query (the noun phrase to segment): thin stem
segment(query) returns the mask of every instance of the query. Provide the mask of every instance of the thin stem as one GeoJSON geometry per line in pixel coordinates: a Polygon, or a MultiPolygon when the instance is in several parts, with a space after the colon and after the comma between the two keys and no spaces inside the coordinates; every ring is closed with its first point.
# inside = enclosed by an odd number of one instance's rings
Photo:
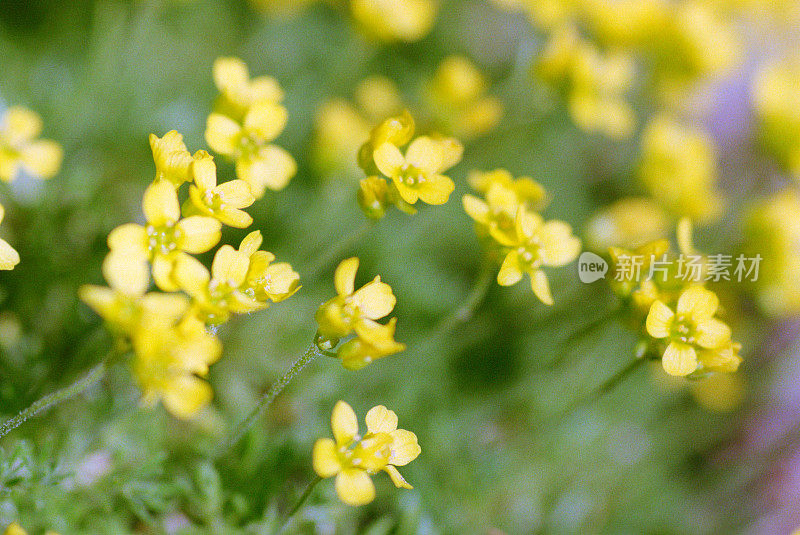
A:
{"type": "Polygon", "coordinates": [[[273,383],[268,391],[261,397],[259,401],[246,418],[236,425],[233,432],[226,442],[220,448],[218,456],[222,456],[238,443],[246,433],[263,414],[276,397],[280,394],[293,378],[318,356],[323,355],[316,345],[312,343],[302,356],[286,371],[282,377],[273,383]]]}
{"type": "Polygon", "coordinates": [[[368,233],[375,223],[372,219],[366,221],[363,225],[354,229],[343,237],[325,252],[317,256],[316,260],[308,267],[306,277],[311,278],[315,277],[364,236],[368,233]]]}
{"type": "Polygon", "coordinates": [[[107,371],[107,366],[106,359],[93,368],[84,376],[68,386],[62,389],[47,395],[43,397],[22,411],[16,416],[8,420],[0,426],[0,439],[13,430],[21,425],[29,419],[34,417],[54,406],[60,403],[70,399],[84,392],[93,385],[100,381],[107,371]]]}
{"type": "Polygon", "coordinates": [[[310,483],[304,492],[288,514],[284,523],[278,533],[281,533],[288,527],[289,523],[295,514],[300,510],[311,494],[316,486],[323,478],[317,475],[314,480],[310,483]]]}

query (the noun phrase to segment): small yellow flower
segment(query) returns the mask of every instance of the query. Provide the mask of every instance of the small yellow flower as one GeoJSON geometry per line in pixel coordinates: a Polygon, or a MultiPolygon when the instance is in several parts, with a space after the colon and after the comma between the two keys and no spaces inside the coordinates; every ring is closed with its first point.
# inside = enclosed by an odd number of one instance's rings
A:
{"type": "Polygon", "coordinates": [[[392,311],[396,303],[396,299],[390,286],[382,282],[380,276],[376,276],[371,282],[356,290],[354,286],[355,278],[359,263],[358,258],[350,258],[341,262],[336,269],[334,278],[337,296],[322,304],[316,314],[320,334],[328,338],[341,338],[350,334],[362,323],[369,323],[386,316],[392,311]]]}
{"type": "Polygon", "coordinates": [[[174,263],[183,253],[199,254],[207,251],[219,242],[221,235],[221,223],[214,218],[203,216],[192,216],[180,220],[180,208],[175,188],[167,181],[159,181],[150,185],[145,192],[142,205],[147,224],[144,226],[132,223],[119,226],[108,235],[108,244],[111,251],[126,254],[133,262],[143,258],[152,262],[153,277],[158,287],[165,291],[174,291],[178,289],[171,279],[171,275],[174,263]]]}
{"type": "Polygon", "coordinates": [[[246,65],[241,59],[233,57],[221,57],[215,60],[212,68],[214,81],[221,95],[215,104],[216,111],[230,117],[236,121],[241,121],[252,106],[256,103],[262,101],[277,103],[283,99],[283,92],[278,83],[273,77],[261,76],[251,79],[246,65]]]}
{"type": "MultiPolygon", "coordinates": [[[[12,270],[21,261],[18,253],[9,243],[2,239],[0,239],[0,270],[12,270]]],[[[0,204],[0,223],[4,219],[5,211],[4,207],[0,204]]]]}
{"type": "Polygon", "coordinates": [[[397,319],[393,318],[385,325],[370,321],[362,321],[356,324],[355,329],[357,336],[346,342],[336,352],[344,367],[350,370],[358,370],[379,359],[405,350],[405,344],[396,342],[394,338],[397,319]]]}
{"type": "Polygon", "coordinates": [[[374,75],[363,79],[354,90],[355,101],[365,118],[374,124],[384,120],[388,117],[402,112],[403,107],[402,96],[396,84],[390,79],[384,76],[374,75]]]}
{"type": "Polygon", "coordinates": [[[392,143],[384,143],[376,148],[373,157],[378,169],[393,182],[403,200],[412,205],[419,200],[432,205],[438,205],[446,203],[455,187],[454,182],[442,173],[460,160],[463,149],[459,143],[452,140],[439,140],[424,136],[415,139],[409,146],[405,155],[392,143]]]}
{"type": "Polygon", "coordinates": [[[505,286],[514,285],[522,279],[524,273],[528,273],[531,279],[531,286],[535,295],[545,304],[552,305],[553,301],[546,274],[541,270],[542,266],[559,267],[568,264],[578,256],[581,246],[580,240],[572,234],[571,228],[567,223],[556,220],[546,222],[538,214],[519,208],[515,220],[515,236],[511,238],[502,232],[495,232],[491,235],[502,245],[508,248],[506,255],[497,277],[498,284],[505,286]]]}
{"type": "Polygon", "coordinates": [[[255,202],[255,198],[252,194],[248,183],[239,179],[230,181],[217,185],[216,167],[210,154],[204,151],[199,151],[191,165],[191,174],[194,182],[189,188],[189,201],[184,206],[184,212],[188,215],[195,213],[212,217],[229,226],[239,228],[247,228],[253,221],[251,216],[242,210],[255,202]]]}
{"type": "Polygon", "coordinates": [[[162,138],[158,138],[155,134],[151,134],[149,140],[156,168],[156,175],[155,180],[166,180],[178,187],[183,183],[191,180],[190,168],[193,158],[183,141],[183,136],[178,132],[173,130],[166,133],[162,138]]]}
{"type": "Polygon", "coordinates": [[[110,288],[92,285],[84,285],[79,290],[79,297],[86,303],[108,323],[111,329],[127,336],[131,336],[139,329],[146,329],[148,325],[154,322],[164,325],[173,325],[187,312],[189,304],[185,296],[177,294],[168,294],[156,292],[146,293],[150,278],[147,262],[143,259],[130,258],[123,253],[111,252],[104,260],[102,270],[110,288]]]}
{"type": "Polygon", "coordinates": [[[0,117],[0,180],[10,182],[14,180],[20,171],[30,174],[34,177],[47,179],[56,175],[60,168],[63,157],[63,151],[57,143],[47,140],[35,139],[40,133],[42,129],[42,119],[34,112],[24,107],[16,106],[7,109],[0,117]]]}
{"type": "Polygon", "coordinates": [[[220,357],[222,348],[220,342],[213,336],[207,333],[202,323],[190,317],[177,327],[156,326],[139,330],[133,338],[133,346],[135,353],[133,364],[133,372],[142,391],[142,402],[146,405],[152,405],[161,400],[168,411],[178,418],[187,419],[192,417],[210,401],[213,395],[210,385],[202,379],[208,372],[208,367],[220,357]]]}
{"type": "Polygon", "coordinates": [[[418,457],[421,452],[416,435],[412,432],[397,428],[398,420],[396,413],[381,405],[372,408],[366,415],[367,432],[363,437],[359,436],[357,417],[351,407],[345,401],[338,401],[332,413],[331,423],[334,439],[323,438],[316,441],[313,451],[313,466],[316,473],[323,478],[336,477],[335,487],[339,498],[346,504],[356,506],[371,503],[375,496],[375,488],[370,476],[380,471],[386,471],[397,488],[412,488],[395,467],[406,465],[418,457]]]}
{"type": "Polygon", "coordinates": [[[285,262],[274,262],[275,257],[272,253],[258,249],[263,241],[260,231],[254,231],[247,236],[240,245],[239,252],[249,257],[249,265],[243,286],[241,288],[245,294],[261,302],[271,301],[277,303],[291,297],[300,289],[299,274],[293,270],[290,264],[285,262]]]}
{"type": "Polygon", "coordinates": [[[370,132],[369,139],[360,147],[358,155],[358,161],[359,165],[367,175],[374,175],[380,173],[374,161],[374,153],[376,149],[385,143],[388,143],[400,147],[405,145],[412,139],[415,129],[415,121],[408,111],[406,109],[398,115],[390,117],[386,119],[374,127],[370,132]]]}
{"type": "Polygon", "coordinates": [[[649,335],[656,339],[666,339],[668,344],[662,358],[663,369],[669,374],[676,376],[686,376],[697,370],[701,363],[701,352],[703,361],[713,368],[730,366],[732,362],[738,359],[738,347],[732,346],[730,341],[731,331],[729,326],[715,317],[719,303],[717,296],[712,292],[700,286],[691,286],[680,294],[675,312],[659,299],[652,304],[646,322],[646,329],[649,335]]]}
{"type": "Polygon", "coordinates": [[[325,103],[318,109],[315,119],[315,136],[313,152],[313,159],[318,168],[327,174],[337,170],[348,176],[358,171],[357,163],[353,160],[352,155],[357,153],[360,147],[369,136],[370,125],[348,101],[337,99],[325,103]]]}
{"type": "Polygon", "coordinates": [[[351,0],[350,6],[353,17],[360,25],[366,34],[377,39],[389,42],[396,41],[413,42],[419,40],[429,33],[435,21],[438,9],[438,0],[351,0]]]}

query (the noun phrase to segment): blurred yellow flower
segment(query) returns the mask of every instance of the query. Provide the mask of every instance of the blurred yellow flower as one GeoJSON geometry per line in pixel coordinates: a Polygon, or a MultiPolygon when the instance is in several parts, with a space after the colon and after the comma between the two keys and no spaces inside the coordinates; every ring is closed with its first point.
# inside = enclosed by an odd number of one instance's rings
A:
{"type": "Polygon", "coordinates": [[[7,109],[0,117],[0,180],[11,182],[17,177],[19,172],[22,171],[36,178],[50,178],[56,175],[60,168],[63,157],[62,147],[53,141],[40,139],[35,139],[41,132],[43,126],[42,121],[38,114],[26,108],[19,106],[14,106],[7,109]]]}
{"type": "Polygon", "coordinates": [[[174,263],[183,252],[195,254],[206,252],[219,242],[221,235],[221,223],[214,218],[203,216],[196,216],[180,219],[180,208],[175,188],[167,181],[159,181],[150,185],[145,191],[142,205],[147,224],[144,226],[132,223],[120,225],[108,235],[108,245],[113,252],[127,255],[131,262],[147,259],[152,263],[152,272],[156,285],[164,291],[174,291],[178,289],[170,277],[174,263]]]}
{"type": "Polygon", "coordinates": [[[596,251],[605,251],[612,247],[637,247],[661,238],[667,234],[669,226],[669,217],[663,209],[651,199],[643,198],[625,197],[597,211],[587,224],[586,239],[588,247],[596,251]]]}
{"type": "MultiPolygon", "coordinates": [[[[21,261],[18,253],[9,243],[2,239],[0,239],[0,270],[12,270],[21,261]]],[[[0,223],[4,219],[5,213],[4,207],[0,204],[0,223]]]]}
{"type": "Polygon", "coordinates": [[[199,151],[191,165],[191,175],[194,183],[189,187],[189,200],[184,206],[184,215],[191,215],[198,214],[212,217],[229,226],[239,228],[247,228],[253,221],[251,216],[242,210],[255,202],[255,198],[252,194],[248,183],[243,180],[237,179],[217,185],[217,179],[216,166],[213,161],[213,157],[204,151],[199,151]]]}
{"type": "Polygon", "coordinates": [[[398,420],[396,413],[381,405],[372,408],[366,415],[367,432],[363,437],[359,436],[357,417],[351,407],[345,401],[338,401],[333,410],[331,423],[334,439],[323,438],[316,441],[313,451],[313,466],[316,473],[323,478],[336,477],[335,487],[339,498],[346,504],[356,506],[371,503],[375,496],[375,488],[370,476],[380,471],[387,472],[397,488],[412,489],[396,468],[405,465],[417,458],[421,452],[416,435],[412,432],[397,428],[398,420]]]}
{"type": "Polygon", "coordinates": [[[771,64],[763,68],[754,81],[753,90],[754,107],[758,117],[761,143],[796,179],[800,181],[800,62],[797,58],[771,64]]]}
{"type": "Polygon", "coordinates": [[[220,93],[215,105],[215,111],[228,116],[240,123],[253,104],[264,101],[277,104],[285,97],[277,81],[273,78],[265,76],[256,77],[251,79],[246,65],[241,59],[233,57],[220,57],[215,60],[212,68],[214,81],[220,93]]]}
{"type": "Polygon", "coordinates": [[[700,369],[708,367],[710,371],[735,371],[741,359],[738,355],[738,344],[731,344],[731,330],[729,326],[715,317],[719,303],[716,294],[700,286],[694,285],[683,291],[678,299],[675,311],[658,299],[652,304],[646,322],[647,334],[656,339],[666,339],[668,344],[662,357],[662,366],[668,374],[676,376],[686,376],[700,369]]]}
{"type": "Polygon", "coordinates": [[[376,39],[389,42],[396,41],[412,42],[420,39],[429,33],[435,21],[438,10],[438,0],[351,0],[350,5],[352,16],[367,35],[376,39]]]}
{"type": "Polygon", "coordinates": [[[492,235],[499,243],[507,248],[504,259],[497,277],[498,284],[508,287],[519,282],[525,273],[529,274],[533,293],[545,304],[552,305],[553,300],[546,274],[541,268],[545,266],[560,267],[572,262],[579,254],[581,246],[580,240],[572,234],[571,228],[567,223],[556,220],[546,222],[537,214],[519,207],[515,219],[515,233],[513,237],[503,232],[493,232],[492,235]]]}
{"type": "MultiPolygon", "coordinates": [[[[28,533],[19,523],[13,522],[7,526],[2,535],[28,535],[28,533]]],[[[57,533],[49,530],[43,535],[58,535],[57,533]]]]}

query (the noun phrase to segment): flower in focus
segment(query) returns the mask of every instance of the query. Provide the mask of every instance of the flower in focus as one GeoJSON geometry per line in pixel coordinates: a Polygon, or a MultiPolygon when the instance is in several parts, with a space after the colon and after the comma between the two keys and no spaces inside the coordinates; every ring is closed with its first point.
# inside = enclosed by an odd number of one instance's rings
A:
{"type": "Polygon", "coordinates": [[[155,181],[167,180],[177,187],[183,183],[191,180],[190,167],[194,159],[183,142],[183,136],[178,132],[173,130],[166,133],[162,138],[158,138],[155,134],[151,134],[149,140],[156,169],[155,181]]]}
{"type": "Polygon", "coordinates": [[[351,0],[350,5],[351,12],[353,17],[367,35],[376,39],[389,42],[396,41],[413,42],[419,40],[429,33],[435,21],[438,9],[438,0],[351,0]]]}
{"type": "Polygon", "coordinates": [[[662,357],[662,366],[668,374],[676,376],[686,376],[698,370],[707,369],[711,371],[736,371],[741,360],[738,354],[739,345],[731,342],[731,330],[729,326],[715,317],[719,304],[716,294],[700,286],[694,285],[683,291],[678,299],[675,311],[658,299],[652,304],[646,322],[647,334],[656,339],[665,339],[667,345],[662,357]]]}
{"type": "Polygon", "coordinates": [[[580,252],[581,242],[577,237],[573,236],[571,228],[567,223],[556,220],[545,222],[542,217],[521,207],[516,214],[515,223],[515,235],[511,237],[502,232],[495,232],[491,235],[502,245],[506,247],[506,254],[497,277],[498,285],[511,286],[520,281],[525,273],[529,274],[534,294],[545,304],[552,305],[553,301],[546,274],[541,268],[545,266],[554,267],[564,266],[574,260],[580,252]]]}
{"type": "Polygon", "coordinates": [[[59,171],[63,157],[63,151],[58,144],[50,140],[36,139],[41,132],[43,126],[42,121],[38,114],[26,108],[19,106],[15,106],[7,109],[0,117],[0,180],[11,183],[17,176],[22,171],[34,177],[46,179],[55,176],[59,171]]]}
{"type": "Polygon", "coordinates": [[[217,186],[217,178],[216,167],[211,156],[206,151],[200,151],[198,155],[191,165],[191,174],[194,182],[189,188],[189,200],[184,206],[184,211],[186,215],[198,214],[212,217],[229,226],[239,228],[247,228],[253,221],[251,216],[242,210],[255,202],[255,198],[252,194],[248,183],[239,179],[229,181],[217,186]]]}
{"type": "Polygon", "coordinates": [[[283,94],[273,79],[257,78],[250,82],[246,68],[241,61],[233,58],[220,58],[214,65],[214,77],[221,94],[214,111],[208,117],[205,134],[206,141],[215,152],[230,157],[235,161],[237,176],[248,183],[254,196],[261,199],[266,189],[279,190],[284,188],[297,171],[296,161],[287,151],[271,143],[285,128],[288,117],[286,110],[279,102],[283,94]]]}
{"type": "MultiPolygon", "coordinates": [[[[9,243],[2,239],[0,239],[0,270],[11,270],[21,261],[18,253],[9,243]]],[[[0,223],[4,219],[5,211],[4,207],[0,204],[0,223]]]]}
{"type": "Polygon", "coordinates": [[[397,488],[412,489],[395,467],[406,465],[418,457],[421,452],[416,435],[409,431],[397,428],[398,418],[394,412],[381,405],[371,408],[366,415],[367,432],[363,437],[359,436],[357,417],[351,407],[345,401],[338,401],[333,410],[331,423],[334,439],[323,438],[316,441],[313,451],[313,466],[316,473],[323,478],[336,477],[335,487],[339,498],[346,504],[356,506],[371,503],[375,496],[375,488],[370,476],[382,471],[387,472],[397,488]]]}
{"type": "Polygon", "coordinates": [[[167,181],[159,181],[150,185],[145,191],[142,205],[147,224],[144,226],[132,223],[120,225],[108,235],[108,244],[111,251],[125,255],[133,262],[143,259],[152,262],[152,272],[156,285],[164,291],[174,291],[179,289],[172,280],[171,275],[175,261],[185,253],[197,254],[206,252],[219,242],[221,235],[221,223],[216,219],[204,216],[191,216],[181,220],[179,203],[175,188],[167,181]]]}

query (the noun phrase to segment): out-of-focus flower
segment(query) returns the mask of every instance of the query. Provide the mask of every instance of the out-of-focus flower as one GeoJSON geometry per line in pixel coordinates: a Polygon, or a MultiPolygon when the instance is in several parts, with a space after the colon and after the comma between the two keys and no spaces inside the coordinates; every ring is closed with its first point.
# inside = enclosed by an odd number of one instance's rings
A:
{"type": "Polygon", "coordinates": [[[468,58],[461,56],[449,56],[441,62],[427,90],[427,95],[432,113],[445,131],[457,137],[470,138],[482,135],[492,130],[499,122],[503,113],[502,101],[494,97],[486,96],[487,82],[484,76],[468,58]]]}
{"type": "Polygon", "coordinates": [[[259,76],[251,79],[246,64],[241,59],[234,57],[220,57],[215,60],[212,68],[214,81],[220,93],[215,105],[215,111],[228,116],[236,121],[241,122],[246,114],[253,105],[259,102],[271,102],[277,104],[283,99],[284,94],[278,83],[274,78],[266,76],[259,76]]]}
{"type": "Polygon", "coordinates": [[[240,179],[229,181],[217,186],[217,178],[216,167],[210,154],[204,151],[199,151],[191,165],[191,174],[194,183],[189,187],[189,199],[184,205],[184,211],[185,215],[197,214],[212,217],[229,226],[240,228],[247,228],[253,221],[251,216],[242,210],[255,202],[255,198],[252,194],[248,183],[240,179]]]}
{"type": "Polygon", "coordinates": [[[739,345],[731,342],[731,330],[729,326],[715,317],[719,303],[716,294],[700,286],[695,285],[686,289],[678,299],[675,311],[659,300],[655,301],[652,305],[646,321],[646,328],[649,335],[656,339],[666,339],[667,345],[662,357],[662,366],[668,374],[676,376],[686,376],[698,370],[735,372],[742,359],[738,356],[739,345]]]}
{"type": "Polygon", "coordinates": [[[323,478],[336,477],[335,487],[339,498],[348,505],[364,505],[372,502],[375,496],[375,488],[370,476],[380,471],[387,472],[397,488],[412,489],[395,467],[406,465],[419,456],[421,449],[414,433],[397,427],[398,419],[394,412],[381,405],[372,408],[366,415],[367,432],[363,437],[359,436],[357,418],[352,408],[345,401],[338,401],[332,413],[331,423],[334,439],[323,438],[316,441],[313,451],[313,466],[316,473],[323,478]]]}
{"type": "MultiPolygon", "coordinates": [[[[2,239],[0,239],[0,270],[11,270],[21,261],[18,253],[9,243],[2,239]]],[[[5,213],[4,207],[0,204],[0,223],[4,219],[5,213]]]]}
{"type": "Polygon", "coordinates": [[[388,42],[397,41],[412,42],[420,40],[428,34],[433,27],[438,10],[438,0],[351,0],[350,5],[352,16],[366,34],[375,39],[388,42]]]}
{"type": "Polygon", "coordinates": [[[336,170],[342,170],[345,174],[354,173],[358,168],[356,160],[353,156],[357,154],[360,147],[369,137],[370,125],[359,113],[357,109],[343,99],[336,99],[323,104],[317,112],[315,123],[315,140],[313,150],[313,158],[318,168],[326,173],[336,170]]]}
{"type": "Polygon", "coordinates": [[[553,301],[547,277],[542,267],[559,267],[568,264],[579,255],[581,244],[580,240],[572,234],[571,228],[567,223],[556,220],[545,222],[542,217],[521,207],[518,211],[515,220],[515,235],[512,239],[503,232],[495,232],[491,234],[499,243],[508,249],[497,277],[498,285],[509,286],[518,283],[526,272],[530,276],[533,293],[545,304],[552,305],[553,301]]]}
{"type": "Polygon", "coordinates": [[[669,222],[669,217],[659,205],[650,199],[627,197],[603,208],[594,214],[587,225],[586,239],[588,247],[596,251],[605,251],[612,247],[630,247],[634,248],[661,238],[668,234],[669,222]]]}
{"type": "Polygon", "coordinates": [[[403,101],[402,96],[396,84],[390,79],[384,76],[374,75],[366,78],[357,85],[354,92],[355,102],[365,118],[373,125],[393,115],[402,113],[403,107],[403,101]]]}
{"type": "Polygon", "coordinates": [[[7,109],[0,117],[0,180],[11,182],[17,177],[19,172],[22,171],[36,178],[46,179],[55,176],[59,171],[63,157],[63,151],[60,145],[51,140],[37,139],[43,127],[42,121],[38,114],[26,108],[19,106],[15,106],[7,109]]]}
{"type": "Polygon", "coordinates": [[[696,400],[706,409],[717,412],[729,412],[735,410],[741,403],[746,393],[746,382],[741,374],[720,373],[722,374],[713,374],[691,383],[691,391],[696,400]]]}
{"type": "Polygon", "coordinates": [[[800,60],[793,61],[784,61],[769,65],[762,70],[754,82],[753,93],[754,104],[758,116],[761,142],[766,149],[779,160],[782,165],[800,181],[800,60]]]}
{"type": "Polygon", "coordinates": [[[142,205],[147,224],[144,226],[132,223],[120,225],[108,235],[108,244],[112,252],[119,253],[128,258],[130,262],[137,262],[143,259],[148,260],[152,263],[152,273],[157,286],[164,291],[174,291],[178,289],[171,277],[173,266],[176,260],[185,253],[199,254],[207,251],[219,242],[221,235],[221,223],[216,219],[204,216],[192,216],[180,219],[180,208],[176,191],[170,182],[161,180],[151,184],[145,192],[142,205]]]}
{"type": "MultiPolygon", "coordinates": [[[[28,535],[28,533],[19,523],[13,522],[7,526],[2,535],[28,535]]],[[[49,530],[43,535],[58,535],[57,533],[49,530]]]]}
{"type": "Polygon", "coordinates": [[[642,158],[639,171],[639,175],[642,182],[657,201],[674,214],[688,217],[696,221],[707,222],[719,216],[723,210],[724,202],[716,190],[717,170],[717,158],[715,145],[710,136],[703,131],[685,126],[667,114],[660,114],[650,121],[642,136],[642,158]]]}

